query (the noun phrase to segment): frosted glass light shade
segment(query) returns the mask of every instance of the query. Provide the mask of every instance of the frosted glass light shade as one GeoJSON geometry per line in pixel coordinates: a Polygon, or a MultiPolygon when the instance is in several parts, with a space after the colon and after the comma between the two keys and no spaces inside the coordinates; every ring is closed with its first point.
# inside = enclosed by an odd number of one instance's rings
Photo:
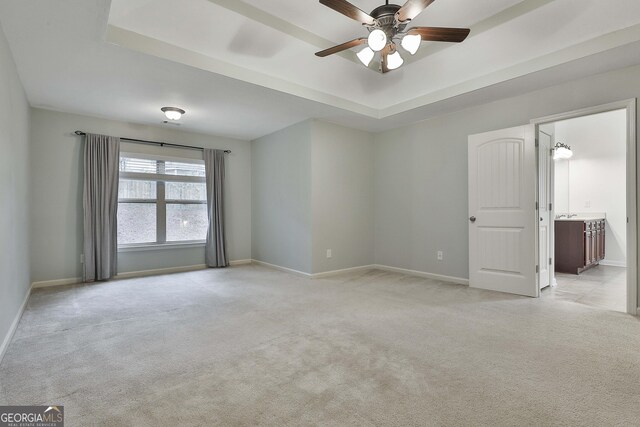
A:
{"type": "Polygon", "coordinates": [[[401,42],[401,46],[412,55],[416,53],[420,46],[422,39],[420,35],[407,34],[402,38],[401,42]]]}
{"type": "Polygon", "coordinates": [[[379,29],[375,29],[369,34],[368,39],[368,44],[371,49],[375,52],[382,50],[386,46],[387,42],[387,37],[384,31],[379,29]]]}
{"type": "Polygon", "coordinates": [[[402,58],[398,52],[397,51],[387,56],[387,68],[391,70],[393,70],[399,68],[403,63],[404,62],[402,58]]]}
{"type": "Polygon", "coordinates": [[[369,66],[375,54],[373,50],[368,47],[366,47],[356,54],[358,55],[357,56],[362,63],[366,66],[369,66]]]}
{"type": "Polygon", "coordinates": [[[175,107],[162,107],[161,110],[165,115],[167,119],[172,120],[179,120],[184,113],[185,115],[185,111],[179,108],[175,107]]]}
{"type": "Polygon", "coordinates": [[[563,159],[567,159],[571,158],[573,155],[573,151],[564,147],[559,147],[555,149],[554,154],[554,160],[563,159]]]}

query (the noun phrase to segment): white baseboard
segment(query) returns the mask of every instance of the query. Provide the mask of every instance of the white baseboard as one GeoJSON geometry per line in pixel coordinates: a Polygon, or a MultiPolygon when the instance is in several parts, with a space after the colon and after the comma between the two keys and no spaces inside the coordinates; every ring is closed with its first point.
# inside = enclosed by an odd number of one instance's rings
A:
{"type": "Polygon", "coordinates": [[[27,292],[19,310],[14,319],[5,337],[0,346],[0,365],[2,360],[17,329],[18,324],[23,314],[28,302],[31,292],[31,287],[27,292]]]}
{"type": "Polygon", "coordinates": [[[252,263],[260,265],[274,269],[286,272],[307,278],[311,278],[313,276],[309,273],[308,273],[289,268],[273,264],[258,260],[252,259],[252,263]]]}
{"type": "Polygon", "coordinates": [[[360,266],[336,270],[311,274],[310,277],[314,279],[324,278],[345,273],[374,269],[376,267],[373,265],[363,265],[365,266],[360,266]]]}
{"type": "Polygon", "coordinates": [[[79,276],[75,278],[57,279],[55,280],[44,281],[32,282],[32,289],[40,288],[44,288],[58,286],[63,286],[67,285],[78,284],[82,282],[82,280],[79,276]]]}
{"type": "Polygon", "coordinates": [[[327,277],[343,273],[351,272],[369,269],[376,269],[404,274],[424,278],[460,284],[468,286],[470,280],[463,278],[436,274],[420,271],[406,269],[376,264],[361,266],[338,270],[311,274],[288,268],[253,259],[253,263],[298,275],[304,277],[314,279],[327,277]]]}
{"type": "MultiPolygon", "coordinates": [[[[202,270],[208,267],[204,264],[199,264],[199,265],[165,268],[120,273],[115,276],[114,280],[142,277],[146,277],[156,275],[170,274],[175,273],[202,270]]],[[[32,288],[44,288],[49,287],[69,285],[82,283],[82,279],[79,277],[74,278],[58,279],[55,280],[32,282],[32,288]]],[[[249,258],[244,260],[235,260],[229,262],[230,266],[235,266],[249,264],[253,261],[249,258]]]]}
{"type": "Polygon", "coordinates": [[[254,259],[252,262],[253,263],[274,269],[286,272],[307,278],[313,279],[317,279],[324,278],[345,273],[371,269],[376,267],[373,265],[367,265],[348,268],[317,273],[308,273],[293,269],[277,265],[254,259]]]}
{"type": "Polygon", "coordinates": [[[465,278],[462,278],[431,273],[420,271],[413,270],[382,265],[377,264],[372,267],[381,270],[393,272],[419,277],[442,281],[465,285],[469,286],[469,280],[465,278]]]}
{"type": "Polygon", "coordinates": [[[171,274],[176,273],[193,271],[202,270],[208,267],[204,264],[203,264],[189,266],[175,267],[156,269],[120,273],[115,276],[116,280],[122,279],[126,279],[140,277],[145,277],[157,275],[171,274]]]}
{"type": "Polygon", "coordinates": [[[600,265],[608,266],[621,267],[625,267],[627,266],[626,262],[622,261],[610,261],[605,259],[605,260],[598,261],[600,265]]]}

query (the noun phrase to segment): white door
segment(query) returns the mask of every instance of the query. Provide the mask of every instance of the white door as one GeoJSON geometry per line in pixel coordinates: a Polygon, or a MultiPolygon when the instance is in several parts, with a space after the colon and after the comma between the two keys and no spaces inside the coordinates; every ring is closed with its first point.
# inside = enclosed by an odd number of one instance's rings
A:
{"type": "Polygon", "coordinates": [[[554,226],[554,222],[551,219],[552,206],[551,205],[551,174],[553,170],[552,165],[552,136],[545,132],[539,130],[538,137],[539,142],[538,153],[538,189],[539,211],[539,238],[538,242],[539,250],[539,265],[540,272],[539,277],[541,290],[551,284],[553,269],[552,240],[553,234],[550,228],[554,226]]]}
{"type": "Polygon", "coordinates": [[[469,280],[472,287],[537,297],[539,293],[536,270],[537,258],[536,237],[538,214],[536,207],[536,163],[534,125],[518,127],[469,136],[469,280]]]}

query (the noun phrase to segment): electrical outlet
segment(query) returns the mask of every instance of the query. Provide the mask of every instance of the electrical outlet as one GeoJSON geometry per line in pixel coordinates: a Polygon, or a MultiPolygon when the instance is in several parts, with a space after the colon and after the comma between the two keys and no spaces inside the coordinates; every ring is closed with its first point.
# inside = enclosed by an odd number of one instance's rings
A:
{"type": "Polygon", "coordinates": [[[590,208],[591,206],[591,201],[585,201],[585,208],[590,208]]]}
{"type": "Polygon", "coordinates": [[[443,251],[438,251],[437,254],[437,260],[442,261],[443,259],[443,251]]]}
{"type": "Polygon", "coordinates": [[[327,249],[326,256],[328,258],[332,258],[332,251],[331,249],[327,249]]]}

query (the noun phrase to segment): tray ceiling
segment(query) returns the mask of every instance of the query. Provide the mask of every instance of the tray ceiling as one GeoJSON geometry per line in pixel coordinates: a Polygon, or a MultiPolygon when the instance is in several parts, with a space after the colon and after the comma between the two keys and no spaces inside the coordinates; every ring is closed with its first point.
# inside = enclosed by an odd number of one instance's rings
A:
{"type": "MultiPolygon", "coordinates": [[[[314,52],[366,34],[364,27],[312,0],[60,0],[53,2],[25,0],[0,2],[0,18],[30,102],[34,106],[149,124],[161,125],[160,106],[177,105],[188,110],[182,122],[182,129],[251,139],[314,116],[361,129],[379,131],[479,103],[532,90],[582,76],[640,63],[640,2],[633,0],[606,2],[599,0],[436,0],[412,25],[471,27],[471,35],[463,44],[427,43],[398,70],[382,75],[359,64],[352,50],[326,58],[314,57],[314,52]]],[[[354,4],[368,12],[383,1],[353,0],[354,4]]]]}

